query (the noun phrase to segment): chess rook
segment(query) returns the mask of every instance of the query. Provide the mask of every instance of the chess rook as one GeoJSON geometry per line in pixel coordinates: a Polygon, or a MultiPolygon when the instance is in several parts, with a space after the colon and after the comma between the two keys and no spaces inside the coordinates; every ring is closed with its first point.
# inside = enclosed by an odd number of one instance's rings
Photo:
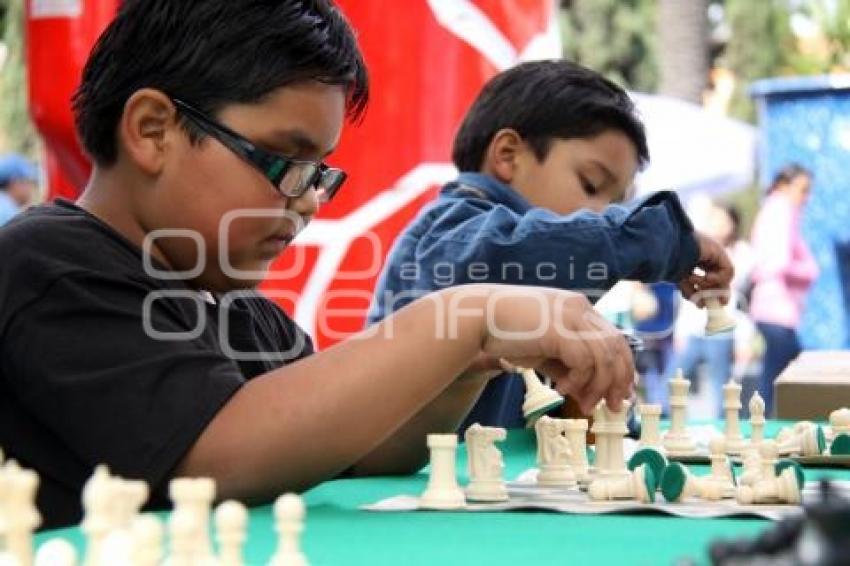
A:
{"type": "Polygon", "coordinates": [[[658,449],[662,447],[660,432],[660,418],[662,411],[661,405],[657,404],[640,404],[638,408],[641,419],[641,432],[639,441],[639,445],[642,447],[658,449]]]}
{"type": "Polygon", "coordinates": [[[690,385],[689,381],[683,378],[681,370],[677,370],[676,376],[669,381],[670,393],[671,421],[670,428],[663,438],[663,444],[668,456],[686,456],[693,455],[696,451],[696,447],[686,428],[687,418],[688,393],[690,385]]]}
{"type": "Polygon", "coordinates": [[[426,441],[430,451],[430,474],[427,488],[420,498],[419,507],[426,509],[457,509],[465,507],[465,501],[464,494],[457,482],[456,467],[457,434],[429,434],[426,441]]]}

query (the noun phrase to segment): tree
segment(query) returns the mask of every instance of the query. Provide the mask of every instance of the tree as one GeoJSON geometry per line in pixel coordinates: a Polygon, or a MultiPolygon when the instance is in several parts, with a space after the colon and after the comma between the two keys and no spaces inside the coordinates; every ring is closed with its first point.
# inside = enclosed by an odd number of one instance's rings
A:
{"type": "Polygon", "coordinates": [[[36,153],[37,137],[28,110],[26,69],[25,65],[23,32],[24,22],[24,0],[10,0],[4,3],[5,24],[3,36],[3,40],[8,50],[8,56],[0,74],[0,130],[3,134],[3,149],[31,155],[36,153]]]}
{"type": "Polygon", "coordinates": [[[708,0],[659,0],[657,24],[659,43],[659,64],[660,76],[659,93],[665,94],[700,104],[707,85],[710,67],[709,44],[708,0]]]}
{"type": "Polygon", "coordinates": [[[724,5],[725,19],[730,31],[729,40],[719,61],[721,65],[731,70],[737,78],[736,92],[733,97],[730,112],[733,115],[750,121],[754,120],[754,106],[747,92],[750,83],[755,80],[776,76],[786,71],[792,58],[797,50],[796,41],[790,26],[791,11],[789,5],[789,0],[764,0],[757,2],[750,0],[726,0],[724,5]]]}
{"type": "Polygon", "coordinates": [[[654,15],[654,0],[567,0],[562,2],[561,25],[564,49],[564,57],[593,69],[626,88],[647,92],[654,91],[657,83],[657,73],[655,47],[653,39],[654,15]]]}

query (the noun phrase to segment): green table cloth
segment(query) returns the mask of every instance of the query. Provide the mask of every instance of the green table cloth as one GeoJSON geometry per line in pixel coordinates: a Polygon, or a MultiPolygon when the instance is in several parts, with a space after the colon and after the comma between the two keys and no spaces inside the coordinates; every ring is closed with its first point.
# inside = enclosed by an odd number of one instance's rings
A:
{"type": "MultiPolygon", "coordinates": [[[[688,519],[655,515],[618,515],[578,516],[541,512],[498,512],[488,513],[440,512],[381,513],[361,511],[358,507],[393,495],[422,493],[427,481],[427,472],[412,476],[338,480],[327,482],[303,494],[308,507],[305,533],[301,542],[308,559],[312,565],[384,565],[401,566],[496,565],[579,564],[583,565],[672,564],[683,557],[707,564],[708,543],[714,539],[752,536],[767,527],[769,521],[746,518],[718,519],[688,519]]],[[[271,506],[251,508],[248,540],[244,549],[248,564],[266,564],[277,543],[271,506]]],[[[510,432],[507,440],[499,445],[504,455],[506,477],[510,479],[534,465],[536,447],[533,432],[517,430],[510,432]]],[[[36,537],[38,543],[57,536],[67,538],[81,551],[85,540],[77,528],[41,533],[36,537]]],[[[850,470],[826,468],[807,468],[807,481],[823,477],[850,479],[850,470]]],[[[467,480],[465,451],[461,445],[458,451],[458,474],[462,485],[467,480]]],[[[771,422],[766,430],[772,437],[783,423],[771,422]]],[[[697,474],[707,473],[707,466],[688,466],[697,474]]]]}

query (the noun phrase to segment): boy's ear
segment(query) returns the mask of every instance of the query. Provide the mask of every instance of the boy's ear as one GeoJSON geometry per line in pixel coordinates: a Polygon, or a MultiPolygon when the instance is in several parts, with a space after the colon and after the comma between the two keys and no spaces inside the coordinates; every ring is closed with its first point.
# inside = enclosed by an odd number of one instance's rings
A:
{"type": "Polygon", "coordinates": [[[513,129],[506,128],[498,131],[493,137],[487,149],[483,170],[505,184],[510,184],[514,176],[518,155],[523,145],[523,141],[520,135],[513,129]]]}
{"type": "Polygon", "coordinates": [[[168,97],[159,90],[144,88],[132,94],[125,104],[119,127],[119,136],[122,149],[137,167],[152,175],[159,173],[163,165],[166,133],[177,124],[175,108],[168,97]]]}

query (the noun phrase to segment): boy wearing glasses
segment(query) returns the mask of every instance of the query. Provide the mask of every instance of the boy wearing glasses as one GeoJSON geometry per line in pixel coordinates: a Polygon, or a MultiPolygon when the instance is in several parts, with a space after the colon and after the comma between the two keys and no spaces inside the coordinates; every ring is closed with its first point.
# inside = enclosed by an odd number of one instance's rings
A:
{"type": "Polygon", "coordinates": [[[399,473],[419,469],[427,456],[425,433],[454,431],[480,392],[481,383],[455,378],[478,357],[500,358],[541,368],[558,381],[578,370],[594,384],[585,402],[606,398],[615,407],[631,390],[632,359],[621,335],[594,314],[582,295],[552,290],[481,286],[445,290],[413,303],[369,332],[315,355],[309,338],[274,304],[253,291],[270,264],[325,201],[339,190],[345,174],[322,164],[337,144],[344,119],[362,113],[369,93],[366,70],[352,32],[342,15],[327,0],[126,0],[92,52],[73,102],[79,136],[96,167],[78,202],[62,201],[30,210],[0,230],[0,441],[4,455],[40,473],[38,503],[46,528],[80,520],[80,490],[96,464],[106,463],[114,473],[149,482],[153,507],[165,505],[167,480],[176,475],[214,477],[219,497],[266,502],[284,490],[300,490],[345,472],[353,475],[399,473]],[[454,317],[448,306],[462,302],[463,315],[454,317]]]}
{"type": "MultiPolygon", "coordinates": [[[[699,289],[728,289],[733,269],[720,244],[694,232],[674,192],[659,192],[628,207],[610,205],[628,199],[636,173],[649,159],[644,129],[626,92],[597,73],[564,60],[528,62],[501,73],[486,84],[465,117],[454,142],[453,160],[461,175],[443,188],[437,200],[423,210],[396,240],[379,280],[368,319],[372,324],[406,305],[414,297],[452,286],[473,283],[491,283],[552,287],[580,291],[594,301],[621,279],[676,282],[688,297],[699,289]],[[705,276],[691,275],[697,265],[705,271],[705,276]]],[[[494,361],[481,359],[469,370],[467,378],[491,379],[462,428],[477,422],[488,426],[521,427],[525,424],[521,408],[525,391],[523,380],[515,374],[493,378],[494,361]]],[[[560,382],[558,390],[579,400],[583,413],[590,415],[593,405],[585,392],[595,386],[586,374],[574,372],[571,379],[560,382]]]]}

